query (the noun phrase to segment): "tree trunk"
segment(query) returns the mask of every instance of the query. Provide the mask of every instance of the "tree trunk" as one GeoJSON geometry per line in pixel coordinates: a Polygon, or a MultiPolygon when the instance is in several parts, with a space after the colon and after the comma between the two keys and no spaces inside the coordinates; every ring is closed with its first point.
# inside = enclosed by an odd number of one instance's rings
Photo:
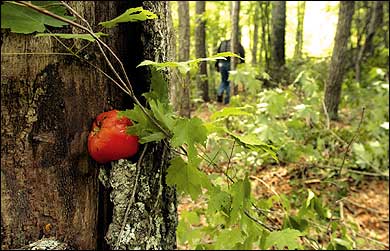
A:
{"type": "Polygon", "coordinates": [[[285,36],[286,14],[286,1],[272,1],[272,35],[271,39],[272,53],[271,62],[272,76],[276,81],[280,81],[282,78],[282,74],[284,70],[283,67],[285,64],[285,36]]]}
{"type": "MultiPolygon", "coordinates": [[[[231,44],[231,48],[232,52],[238,55],[239,55],[239,22],[240,2],[238,1],[233,1],[232,12],[232,23],[231,44]]],[[[235,57],[231,57],[231,71],[235,70],[238,63],[238,58],[235,57]]],[[[234,81],[230,81],[231,94],[236,95],[238,91],[236,84],[232,82],[234,81]]]]}
{"type": "MultiPolygon", "coordinates": [[[[206,23],[204,18],[206,2],[204,1],[196,1],[196,13],[197,17],[196,21],[197,25],[195,29],[195,46],[196,58],[206,58],[206,23]]],[[[209,95],[209,90],[207,74],[207,61],[202,61],[199,65],[199,72],[197,76],[198,87],[201,91],[202,95],[203,102],[207,102],[210,100],[209,95]]]]}
{"type": "Polygon", "coordinates": [[[350,36],[350,31],[352,18],[354,11],[354,2],[346,1],[341,1],[340,3],[339,16],[332,55],[328,76],[325,88],[325,97],[324,99],[328,115],[331,120],[337,120],[338,116],[338,108],[340,100],[342,82],[346,70],[345,66],[346,62],[345,62],[347,50],[348,41],[350,36]]]}
{"type": "Polygon", "coordinates": [[[303,28],[305,12],[306,1],[302,1],[297,3],[297,21],[296,42],[294,53],[294,58],[299,59],[302,57],[303,36],[303,28]]]}
{"type": "Polygon", "coordinates": [[[368,26],[365,42],[358,52],[358,55],[355,64],[355,78],[357,82],[360,82],[361,70],[361,65],[365,54],[370,54],[368,55],[373,56],[374,52],[373,39],[375,35],[377,30],[381,28],[381,25],[383,21],[383,2],[379,1],[374,1],[371,10],[370,20],[368,26]]]}
{"type": "MultiPolygon", "coordinates": [[[[178,54],[179,61],[188,61],[190,52],[190,29],[189,6],[189,1],[178,1],[179,26],[179,47],[178,54]]],[[[182,76],[179,82],[180,85],[178,89],[180,93],[179,98],[180,96],[179,102],[180,104],[179,113],[181,116],[190,117],[190,76],[188,72],[184,77],[182,76]]]]}
{"type": "MultiPolygon", "coordinates": [[[[105,249],[104,236],[112,216],[112,205],[108,204],[108,193],[98,181],[98,165],[87,154],[87,138],[93,119],[100,113],[114,108],[119,109],[130,108],[132,104],[116,86],[95,69],[73,57],[54,54],[31,55],[25,54],[11,56],[5,53],[16,53],[37,52],[41,53],[68,52],[53,38],[14,34],[5,31],[2,35],[1,57],[2,63],[1,109],[2,117],[1,142],[1,219],[2,249],[14,249],[47,237],[52,237],[78,250],[105,249]]],[[[150,144],[142,162],[142,170],[139,183],[140,191],[136,198],[137,205],[144,204],[147,210],[151,204],[158,206],[141,217],[152,219],[143,227],[148,229],[148,234],[138,235],[137,244],[152,242],[158,247],[166,249],[175,248],[175,230],[177,222],[175,192],[166,186],[164,176],[167,161],[161,166],[161,159],[169,159],[169,151],[159,144],[150,144]],[[149,189],[150,195],[143,191],[149,189]]],[[[155,59],[166,60],[169,56],[169,29],[166,18],[167,2],[145,2],[143,7],[157,13],[161,19],[146,22],[142,24],[127,24],[107,31],[110,35],[107,43],[123,59],[136,92],[138,94],[148,90],[148,70],[133,67],[144,59],[155,59]],[[123,30],[132,32],[123,34],[123,30]]],[[[131,6],[125,2],[70,2],[71,6],[90,22],[96,31],[99,22],[114,18],[131,6]]],[[[111,74],[97,47],[93,45],[83,51],[91,62],[111,74]]],[[[75,45],[80,48],[86,44],[78,41],[75,45]]],[[[60,32],[71,32],[72,28],[65,28],[60,32]]],[[[139,155],[130,159],[136,162],[139,155]]],[[[73,42],[65,41],[70,47],[73,42]]],[[[136,6],[135,2],[130,4],[136,6]]]]}
{"type": "Polygon", "coordinates": [[[256,65],[257,63],[257,55],[258,43],[258,39],[259,17],[259,3],[257,2],[256,1],[254,6],[255,10],[255,13],[253,17],[253,33],[252,56],[252,65],[256,65]]]}

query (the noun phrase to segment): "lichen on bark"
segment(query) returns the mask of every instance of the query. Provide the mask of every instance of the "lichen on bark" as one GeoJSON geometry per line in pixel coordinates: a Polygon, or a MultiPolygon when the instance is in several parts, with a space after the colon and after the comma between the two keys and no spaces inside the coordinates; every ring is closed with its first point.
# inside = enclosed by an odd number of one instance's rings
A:
{"type": "MultiPolygon", "coordinates": [[[[165,154],[161,155],[158,163],[153,155],[146,154],[140,165],[140,167],[128,160],[122,159],[111,163],[112,167],[109,174],[109,184],[111,189],[110,198],[113,204],[113,217],[105,238],[105,239],[112,249],[131,249],[136,250],[143,249],[171,249],[175,248],[175,231],[177,223],[177,217],[174,190],[167,187],[163,178],[163,171],[166,167],[165,154]],[[125,221],[125,215],[129,204],[128,216],[125,221]],[[133,199],[132,196],[134,188],[137,190],[133,199]],[[137,176],[139,180],[136,182],[137,176]],[[123,229],[121,234],[122,225],[123,229]]],[[[151,153],[159,147],[155,147],[147,153],[151,153]]]]}

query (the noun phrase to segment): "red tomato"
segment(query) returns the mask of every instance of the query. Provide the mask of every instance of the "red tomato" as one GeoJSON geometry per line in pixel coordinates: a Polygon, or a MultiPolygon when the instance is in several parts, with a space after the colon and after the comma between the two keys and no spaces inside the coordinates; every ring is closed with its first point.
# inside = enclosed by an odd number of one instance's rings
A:
{"type": "Polygon", "coordinates": [[[92,130],[88,137],[88,150],[91,157],[99,163],[104,163],[134,156],[138,152],[139,146],[138,137],[134,135],[130,135],[126,133],[126,127],[132,125],[132,121],[125,117],[118,118],[118,110],[112,110],[107,112],[104,112],[98,115],[93,123],[92,130]]]}

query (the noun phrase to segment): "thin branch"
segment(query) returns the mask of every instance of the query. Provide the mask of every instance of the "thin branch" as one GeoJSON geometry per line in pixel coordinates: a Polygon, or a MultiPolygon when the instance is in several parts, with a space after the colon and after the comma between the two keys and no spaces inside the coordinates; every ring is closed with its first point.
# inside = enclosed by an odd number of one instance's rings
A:
{"type": "Polygon", "coordinates": [[[0,54],[7,56],[24,55],[46,55],[44,56],[57,55],[72,56],[75,54],[69,53],[62,53],[44,52],[29,52],[31,53],[25,52],[5,52],[0,54]]]}
{"type": "Polygon", "coordinates": [[[345,162],[346,156],[348,152],[350,147],[352,144],[354,140],[359,134],[361,125],[364,117],[365,107],[362,108],[361,118],[357,128],[356,132],[351,139],[351,140],[348,145],[345,151],[343,158],[342,164],[340,165],[338,175],[340,176],[345,162]]]}
{"type": "Polygon", "coordinates": [[[266,229],[271,232],[275,230],[273,228],[269,226],[257,219],[250,215],[248,211],[246,210],[244,210],[245,215],[252,220],[260,225],[266,229]]]}
{"type": "Polygon", "coordinates": [[[326,106],[324,102],[324,100],[322,100],[322,104],[324,112],[326,117],[327,127],[328,131],[330,128],[330,120],[328,112],[326,106]]]}

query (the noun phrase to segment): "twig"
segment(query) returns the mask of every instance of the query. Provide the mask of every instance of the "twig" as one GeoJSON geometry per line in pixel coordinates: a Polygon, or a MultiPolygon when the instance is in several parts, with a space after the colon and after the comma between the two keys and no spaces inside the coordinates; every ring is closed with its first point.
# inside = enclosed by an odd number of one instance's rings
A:
{"type": "Polygon", "coordinates": [[[244,210],[244,214],[249,218],[260,225],[266,229],[271,232],[275,230],[274,229],[264,223],[250,215],[247,210],[244,210]]]}
{"type": "Polygon", "coordinates": [[[325,104],[323,99],[322,102],[323,108],[325,115],[327,124],[326,124],[327,126],[328,131],[330,128],[330,120],[329,115],[327,111],[326,105],[325,104]]]}
{"type": "MultiPolygon", "coordinates": [[[[352,173],[355,173],[368,176],[383,177],[389,177],[389,174],[383,173],[371,173],[363,171],[354,170],[352,169],[347,170],[352,173]]],[[[339,168],[335,167],[327,165],[322,165],[316,164],[317,167],[322,168],[337,169],[339,168]]]]}
{"type": "Polygon", "coordinates": [[[227,167],[226,169],[226,173],[228,173],[230,166],[233,153],[233,152],[235,145],[235,141],[236,143],[235,139],[233,142],[233,146],[232,146],[228,161],[227,167]]]}
{"type": "Polygon", "coordinates": [[[60,55],[69,56],[73,56],[73,54],[71,53],[61,53],[45,52],[33,52],[29,53],[25,52],[8,52],[10,53],[5,52],[1,54],[5,56],[25,55],[44,55],[48,56],[53,55],[60,55]]]}
{"type": "Polygon", "coordinates": [[[137,189],[139,176],[140,175],[141,163],[143,159],[147,149],[148,144],[145,144],[144,148],[139,159],[137,163],[137,167],[135,181],[132,193],[126,210],[122,224],[121,229],[119,234],[115,245],[115,249],[119,248],[119,244],[127,221],[128,216],[130,212],[131,207],[134,202],[135,198],[135,194],[137,189]]]}
{"type": "Polygon", "coordinates": [[[340,176],[345,162],[346,156],[352,143],[358,134],[359,134],[361,125],[363,120],[364,116],[365,107],[362,108],[361,118],[357,128],[356,132],[351,139],[351,140],[348,145],[346,149],[344,154],[342,163],[339,169],[338,175],[340,176]]]}

